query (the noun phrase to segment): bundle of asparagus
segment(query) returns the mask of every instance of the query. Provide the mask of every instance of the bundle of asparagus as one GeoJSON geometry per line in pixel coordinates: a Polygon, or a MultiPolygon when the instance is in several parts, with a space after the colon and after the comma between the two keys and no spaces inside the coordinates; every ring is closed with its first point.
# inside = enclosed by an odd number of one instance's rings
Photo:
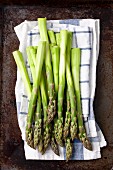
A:
{"type": "Polygon", "coordinates": [[[83,119],[82,117],[82,113],[80,95],[80,87],[79,83],[80,71],[80,56],[81,56],[79,48],[72,48],[72,32],[65,30],[61,30],[60,33],[54,33],[54,31],[47,30],[46,18],[38,18],[38,24],[41,40],[37,47],[31,46],[27,47],[26,52],[27,52],[28,60],[33,80],[33,85],[31,85],[29,76],[26,67],[22,54],[19,50],[12,52],[16,63],[19,70],[27,92],[29,101],[28,112],[26,126],[26,138],[27,144],[31,147],[39,150],[43,154],[45,153],[47,148],[48,148],[49,144],[56,155],[60,155],[59,150],[59,145],[66,147],[66,158],[68,161],[71,157],[73,148],[72,146],[74,138],[80,139],[86,149],[92,150],[91,144],[87,137],[83,119]]]}

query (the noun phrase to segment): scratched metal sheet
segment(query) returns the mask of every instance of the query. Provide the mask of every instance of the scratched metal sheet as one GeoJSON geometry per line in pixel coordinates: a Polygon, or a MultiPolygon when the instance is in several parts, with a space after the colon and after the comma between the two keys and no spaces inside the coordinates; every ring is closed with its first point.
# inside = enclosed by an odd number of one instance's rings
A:
{"type": "Polygon", "coordinates": [[[75,7],[59,8],[55,7],[39,6],[5,6],[0,8],[0,58],[0,68],[1,74],[0,89],[0,94],[1,102],[0,100],[1,108],[0,110],[1,114],[1,170],[32,170],[36,169],[40,170],[44,169],[69,170],[88,170],[86,169],[95,170],[110,170],[113,166],[113,5],[105,5],[101,6],[97,5],[76,5],[75,7]],[[15,86],[16,78],[16,66],[12,56],[12,52],[18,48],[19,44],[13,28],[20,23],[26,19],[29,20],[35,20],[39,17],[47,17],[47,19],[58,19],[81,18],[100,18],[101,29],[100,44],[100,51],[97,68],[97,83],[96,94],[94,104],[94,108],[97,121],[103,132],[108,143],[107,147],[102,149],[102,158],[98,160],[88,161],[68,161],[70,162],[62,161],[26,161],[24,156],[23,143],[21,139],[21,134],[18,126],[16,109],[15,94],[14,90],[15,86]]]}

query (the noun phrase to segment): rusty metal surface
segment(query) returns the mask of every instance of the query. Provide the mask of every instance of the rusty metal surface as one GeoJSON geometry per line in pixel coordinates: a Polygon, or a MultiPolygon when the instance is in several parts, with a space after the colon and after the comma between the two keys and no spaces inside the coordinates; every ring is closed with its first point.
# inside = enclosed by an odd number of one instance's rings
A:
{"type": "Polygon", "coordinates": [[[113,2],[113,0],[97,0],[99,1],[95,0],[61,0],[63,1],[59,0],[55,1],[57,0],[31,0],[33,1],[27,0],[19,0],[21,1],[17,0],[1,0],[0,3],[0,5],[48,5],[54,7],[54,6],[61,7],[61,6],[65,7],[69,7],[74,6],[74,5],[79,3],[80,4],[90,4],[94,3],[92,4],[97,4],[98,1],[98,4],[105,4],[107,3],[112,4],[113,2]]]}
{"type": "Polygon", "coordinates": [[[109,5],[101,7],[97,5],[79,5],[75,7],[66,8],[62,8],[41,6],[10,6],[2,7],[0,11],[0,29],[0,33],[2,40],[2,46],[3,48],[0,57],[1,65],[1,82],[0,82],[2,86],[0,91],[1,99],[1,110],[0,108],[1,116],[1,166],[1,170],[32,170],[36,169],[41,170],[49,169],[64,170],[88,170],[86,169],[95,170],[110,170],[113,166],[113,5],[109,6],[109,5]],[[68,161],[70,162],[62,161],[26,161],[24,156],[23,143],[21,139],[20,131],[18,126],[16,109],[14,88],[16,80],[16,66],[11,53],[18,48],[19,43],[15,34],[13,27],[19,24],[26,19],[29,20],[35,20],[39,17],[47,17],[47,19],[55,19],[78,18],[100,18],[101,27],[100,52],[97,68],[97,82],[96,95],[94,104],[94,108],[97,122],[102,130],[108,143],[107,147],[102,149],[102,158],[98,160],[88,161],[68,161]]]}

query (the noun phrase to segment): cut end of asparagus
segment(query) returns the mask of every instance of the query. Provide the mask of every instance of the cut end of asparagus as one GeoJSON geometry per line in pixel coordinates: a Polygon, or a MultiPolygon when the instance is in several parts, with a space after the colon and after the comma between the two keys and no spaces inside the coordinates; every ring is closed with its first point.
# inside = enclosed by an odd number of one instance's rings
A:
{"type": "Polygon", "coordinates": [[[41,39],[42,41],[46,41],[49,42],[48,35],[47,36],[47,31],[46,18],[38,18],[37,21],[38,19],[38,24],[40,32],[41,39]]]}
{"type": "Polygon", "coordinates": [[[59,151],[59,149],[55,139],[54,136],[52,136],[50,144],[53,151],[56,155],[60,156],[59,151]]]}
{"type": "Polygon", "coordinates": [[[46,17],[44,18],[37,18],[38,21],[44,21],[45,20],[46,22],[46,17]]]}
{"type": "Polygon", "coordinates": [[[70,139],[69,136],[66,140],[66,159],[67,161],[70,160],[70,159],[72,155],[72,144],[70,139]]]}

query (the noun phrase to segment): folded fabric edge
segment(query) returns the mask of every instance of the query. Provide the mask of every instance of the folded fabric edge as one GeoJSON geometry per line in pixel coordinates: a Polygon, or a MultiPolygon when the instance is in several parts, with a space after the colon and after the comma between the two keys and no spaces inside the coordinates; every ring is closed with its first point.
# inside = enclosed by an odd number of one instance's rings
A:
{"type": "MultiPolygon", "coordinates": [[[[31,149],[33,148],[29,148],[29,146],[25,143],[27,142],[24,142],[24,146],[25,158],[27,160],[65,160],[65,156],[63,155],[60,157],[59,157],[53,153],[49,154],[51,153],[47,153],[46,156],[44,156],[39,153],[36,153],[39,151],[35,150],[31,149]],[[28,153],[29,151],[29,155],[28,153]],[[49,155],[51,156],[48,156],[49,155]]],[[[69,161],[74,160],[90,160],[97,159],[101,158],[101,154],[100,151],[93,151],[91,154],[86,152],[86,153],[81,154],[80,156],[80,153],[78,157],[78,155],[74,155],[74,157],[69,161]]]]}

